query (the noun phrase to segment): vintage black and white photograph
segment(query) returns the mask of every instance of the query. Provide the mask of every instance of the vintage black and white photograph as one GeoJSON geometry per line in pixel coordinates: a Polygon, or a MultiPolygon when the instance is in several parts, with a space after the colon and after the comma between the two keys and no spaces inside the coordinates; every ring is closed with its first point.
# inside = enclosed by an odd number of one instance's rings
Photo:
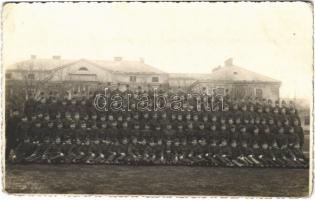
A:
{"type": "Polygon", "coordinates": [[[279,197],[309,197],[312,192],[312,165],[313,49],[313,6],[310,2],[285,2],[125,2],[85,2],[3,3],[2,24],[2,119],[3,189],[6,195],[19,194],[87,194],[122,195],[230,196],[279,197]]]}

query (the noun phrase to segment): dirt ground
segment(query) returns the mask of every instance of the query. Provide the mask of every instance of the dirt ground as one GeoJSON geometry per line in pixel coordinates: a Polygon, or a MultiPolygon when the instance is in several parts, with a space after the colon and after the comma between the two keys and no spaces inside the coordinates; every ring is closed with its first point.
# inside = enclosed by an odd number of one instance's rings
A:
{"type": "Polygon", "coordinates": [[[95,165],[91,166],[85,165],[6,165],[5,189],[8,193],[56,193],[79,194],[124,194],[147,195],[204,195],[255,196],[308,196],[308,169],[264,169],[242,168],[223,168],[172,166],[117,166],[95,165]]]}

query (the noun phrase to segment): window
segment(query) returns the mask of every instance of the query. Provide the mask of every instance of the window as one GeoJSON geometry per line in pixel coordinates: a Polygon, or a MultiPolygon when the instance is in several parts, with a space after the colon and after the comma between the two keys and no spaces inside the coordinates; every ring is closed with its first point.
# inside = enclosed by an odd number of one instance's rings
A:
{"type": "Polygon", "coordinates": [[[136,82],[136,76],[130,76],[130,82],[136,82]]]}
{"type": "Polygon", "coordinates": [[[263,97],[263,93],[262,89],[256,89],[256,97],[260,99],[263,97]]]}
{"type": "Polygon", "coordinates": [[[5,79],[11,79],[12,78],[12,74],[10,73],[6,73],[5,77],[7,78],[5,79]]]}
{"type": "Polygon", "coordinates": [[[34,80],[35,79],[35,75],[33,74],[28,74],[28,79],[34,80]]]}
{"type": "Polygon", "coordinates": [[[152,77],[152,82],[159,82],[159,77],[152,77]]]}
{"type": "Polygon", "coordinates": [[[304,119],[304,125],[310,125],[310,116],[308,115],[309,116],[305,116],[304,119]]]}
{"type": "Polygon", "coordinates": [[[224,96],[225,90],[225,88],[221,87],[216,87],[218,88],[213,88],[213,94],[220,95],[224,96]]]}
{"type": "Polygon", "coordinates": [[[81,67],[80,69],[79,67],[79,71],[87,71],[89,70],[85,67],[81,67]]]}

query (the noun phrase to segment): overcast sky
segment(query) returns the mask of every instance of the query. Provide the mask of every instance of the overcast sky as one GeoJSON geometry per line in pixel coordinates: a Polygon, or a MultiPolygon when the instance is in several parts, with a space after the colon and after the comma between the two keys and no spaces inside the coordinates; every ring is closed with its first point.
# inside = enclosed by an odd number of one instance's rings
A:
{"type": "Polygon", "coordinates": [[[81,3],[9,4],[5,6],[3,17],[4,21],[4,44],[3,59],[5,66],[21,60],[28,59],[32,53],[41,58],[49,58],[54,55],[60,55],[66,59],[84,58],[89,59],[110,59],[114,56],[120,56],[134,60],[143,57],[147,63],[167,72],[204,73],[210,73],[213,68],[223,64],[226,59],[232,57],[236,65],[252,70],[282,81],[280,96],[288,97],[312,97],[312,11],[310,5],[300,2],[293,3],[144,3],[81,3]]]}

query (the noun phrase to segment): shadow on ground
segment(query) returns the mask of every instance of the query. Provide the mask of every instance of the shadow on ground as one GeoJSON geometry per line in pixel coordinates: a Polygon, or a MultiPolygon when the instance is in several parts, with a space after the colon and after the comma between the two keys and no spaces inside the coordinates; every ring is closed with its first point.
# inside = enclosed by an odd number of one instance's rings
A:
{"type": "Polygon", "coordinates": [[[49,193],[92,194],[125,194],[148,195],[203,195],[256,196],[308,196],[308,177],[309,169],[263,169],[241,168],[217,168],[205,167],[163,166],[117,166],[95,165],[91,166],[85,165],[6,165],[5,189],[8,193],[49,193]]]}

